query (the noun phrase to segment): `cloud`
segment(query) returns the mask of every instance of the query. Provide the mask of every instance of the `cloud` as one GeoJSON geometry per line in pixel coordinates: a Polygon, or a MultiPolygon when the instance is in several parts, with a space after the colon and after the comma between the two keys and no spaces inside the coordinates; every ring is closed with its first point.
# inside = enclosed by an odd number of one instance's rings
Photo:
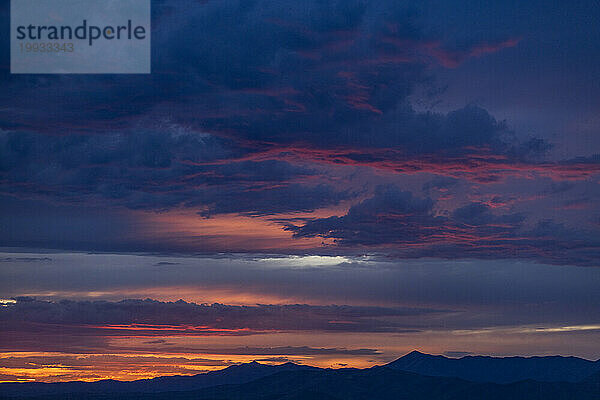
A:
{"type": "MultiPolygon", "coordinates": [[[[430,17],[448,7],[375,1],[309,2],[221,1],[183,3],[157,0],[153,2],[153,45],[162,50],[153,54],[153,74],[137,76],[10,75],[8,52],[1,53],[0,134],[0,192],[8,205],[1,220],[10,222],[10,232],[2,234],[9,245],[111,250],[116,251],[155,248],[162,250],[215,250],[188,237],[151,245],[126,240],[124,234],[137,231],[120,220],[134,217],[124,210],[158,213],[186,209],[206,218],[224,214],[241,214],[250,218],[308,212],[359,202],[379,184],[403,184],[414,177],[433,182],[430,186],[419,182],[426,195],[434,197],[442,179],[457,181],[461,189],[474,193],[479,185],[500,185],[510,179],[577,181],[593,186],[600,169],[598,156],[550,159],[551,143],[542,135],[526,137],[482,105],[465,102],[442,111],[415,109],[412,98],[417,87],[432,86],[440,65],[454,69],[470,60],[520,49],[527,36],[484,15],[481,29],[464,31],[464,15],[458,23],[443,17],[449,26],[432,25],[430,17]],[[45,216],[32,222],[26,216],[14,217],[8,207],[22,201],[21,209],[31,201],[51,204],[38,209],[45,216]],[[89,207],[72,227],[56,221],[54,207],[89,207]],[[98,209],[105,210],[107,217],[98,216],[98,209]],[[85,230],[86,223],[98,228],[85,230]]],[[[456,238],[465,223],[458,214],[442,218],[432,210],[411,210],[403,231],[390,225],[390,232],[376,232],[377,226],[366,222],[368,216],[352,215],[314,220],[293,230],[297,237],[329,236],[346,246],[384,244],[414,245],[420,236],[449,242],[431,253],[438,256],[506,255],[492,245],[475,248],[456,238]],[[354,217],[361,227],[353,239],[349,228],[354,217]],[[450,230],[441,235],[443,218],[451,218],[450,230]]],[[[511,229],[486,226],[474,232],[509,239],[511,229]]],[[[518,254],[530,255],[539,250],[540,242],[531,240],[518,254]]],[[[592,264],[589,248],[577,256],[578,263],[592,264]]],[[[572,257],[555,258],[551,249],[543,254],[559,263],[572,257]]],[[[0,14],[8,19],[8,5],[1,5],[0,14]]],[[[355,204],[353,214],[360,211],[361,204],[355,204]]],[[[401,249],[396,253],[419,254],[401,249]]],[[[522,224],[512,220],[514,230],[522,224]]],[[[7,40],[0,45],[8,50],[7,40]]]]}
{"type": "Polygon", "coordinates": [[[46,198],[62,204],[101,201],[111,205],[143,210],[162,211],[181,206],[195,208],[204,215],[219,213],[242,213],[265,214],[294,211],[307,211],[330,204],[335,204],[349,195],[323,183],[305,184],[301,180],[317,175],[317,170],[276,160],[219,162],[235,154],[243,154],[243,149],[233,147],[225,141],[217,137],[172,126],[161,131],[138,131],[114,134],[82,136],[64,136],[58,137],[21,133],[0,132],[0,169],[4,175],[3,193],[21,197],[46,198]],[[251,201],[240,202],[241,197],[251,201]]]}
{"type": "Polygon", "coordinates": [[[190,303],[180,300],[176,302],[162,302],[149,299],[143,300],[125,300],[118,302],[96,301],[73,301],[65,300],[58,302],[41,301],[30,298],[16,298],[17,302],[0,310],[0,321],[11,330],[18,326],[41,325],[53,332],[57,328],[73,332],[91,332],[99,336],[182,336],[231,336],[250,335],[255,333],[279,331],[302,331],[385,332],[404,331],[410,328],[404,323],[388,319],[410,318],[415,316],[449,312],[445,310],[403,307],[333,306],[281,305],[233,306],[221,304],[209,305],[190,303]]]}
{"type": "MultiPolygon", "coordinates": [[[[436,336],[442,349],[450,349],[447,338],[452,338],[455,348],[472,345],[474,337],[490,339],[488,344],[473,351],[501,351],[504,332],[512,332],[525,349],[531,349],[533,339],[541,351],[550,343],[579,340],[579,347],[595,355],[591,337],[555,330],[571,326],[586,326],[600,317],[598,286],[600,277],[596,267],[552,266],[524,260],[475,260],[397,259],[384,254],[380,257],[293,257],[245,255],[223,255],[215,257],[170,256],[169,260],[180,263],[166,268],[154,265],[165,256],[73,253],[54,253],[49,263],[25,262],[6,263],[0,278],[1,298],[18,298],[17,303],[0,308],[0,344],[4,352],[26,351],[65,352],[75,354],[120,354],[124,353],[165,354],[223,354],[219,360],[235,360],[242,356],[273,357],[310,357],[334,360],[380,356],[363,354],[376,349],[389,357],[436,336]],[[378,337],[384,345],[373,347],[367,337],[378,337]],[[120,300],[152,296],[160,300],[120,300]],[[401,342],[402,350],[390,350],[389,345],[401,342]],[[38,299],[20,298],[19,294],[36,295],[38,299]],[[539,341],[530,337],[534,330],[539,341]],[[184,297],[184,302],[173,301],[184,297]]],[[[557,230],[556,226],[546,225],[544,231],[557,230]]]]}
{"type": "Polygon", "coordinates": [[[168,342],[166,340],[162,339],[156,339],[158,340],[153,340],[142,342],[145,344],[167,344],[168,342]]]}
{"type": "Polygon", "coordinates": [[[429,199],[421,199],[413,197],[411,193],[402,191],[389,187],[379,187],[377,191],[373,197],[351,207],[347,214],[341,217],[332,217],[312,220],[302,226],[287,228],[294,231],[295,236],[302,237],[320,235],[338,240],[342,244],[356,244],[373,245],[389,242],[391,238],[399,242],[411,242],[420,241],[429,231],[428,225],[435,224],[435,218],[432,214],[433,201],[429,199]],[[387,223],[392,230],[380,228],[387,223]]]}
{"type": "Polygon", "coordinates": [[[252,347],[226,348],[213,349],[209,350],[218,354],[255,355],[279,355],[296,356],[319,355],[331,355],[354,356],[381,355],[381,352],[375,349],[362,348],[360,349],[333,348],[318,348],[306,346],[282,346],[280,347],[270,347],[266,348],[262,347],[252,347]]]}
{"type": "Polygon", "coordinates": [[[493,213],[489,205],[477,202],[474,202],[454,210],[452,217],[456,222],[465,226],[484,226],[488,225],[501,226],[503,225],[507,227],[514,226],[520,226],[526,217],[520,214],[502,215],[498,216],[493,213]]]}
{"type": "Polygon", "coordinates": [[[434,190],[440,190],[445,191],[459,184],[459,180],[449,177],[439,176],[430,181],[426,182],[422,185],[422,189],[424,193],[429,193],[434,190]]]}
{"type": "Polygon", "coordinates": [[[24,262],[28,263],[37,262],[48,262],[53,260],[49,257],[3,257],[5,258],[0,258],[0,262],[12,263],[19,262],[24,262]]]}
{"type": "Polygon", "coordinates": [[[303,225],[290,225],[286,228],[294,232],[297,237],[321,237],[334,239],[341,246],[362,246],[385,247],[391,245],[403,257],[427,257],[460,258],[464,257],[487,258],[532,258],[552,263],[565,263],[597,266],[599,256],[597,235],[592,232],[577,231],[551,221],[539,221],[534,229],[527,228],[525,215],[520,213],[496,215],[488,204],[473,202],[455,209],[448,216],[436,213],[435,204],[430,198],[419,198],[394,186],[378,187],[373,196],[351,207],[345,215],[310,220],[303,225]]]}
{"type": "Polygon", "coordinates": [[[583,181],[591,179],[599,173],[600,167],[596,156],[558,161],[543,161],[528,159],[527,153],[522,153],[517,147],[510,150],[505,154],[490,152],[488,148],[456,148],[440,153],[429,152],[417,155],[408,155],[402,150],[371,148],[353,149],[348,147],[335,149],[295,148],[285,147],[279,150],[274,149],[256,155],[256,159],[264,159],[267,154],[273,157],[280,153],[282,159],[293,159],[302,158],[337,166],[358,166],[369,167],[402,176],[427,173],[441,176],[462,179],[481,184],[494,184],[513,177],[529,179],[536,178],[549,178],[555,181],[583,181]]]}
{"type": "Polygon", "coordinates": [[[4,381],[24,381],[28,380],[49,382],[82,380],[117,379],[133,380],[168,375],[194,375],[208,368],[223,367],[234,365],[231,361],[216,359],[209,359],[189,356],[185,357],[179,356],[164,357],[164,356],[124,354],[126,355],[108,354],[64,354],[30,355],[16,354],[0,357],[0,363],[3,367],[0,379],[4,381]]]}
{"type": "Polygon", "coordinates": [[[314,348],[302,346],[300,347],[256,348],[245,347],[234,349],[197,349],[194,353],[186,352],[175,355],[164,354],[160,355],[140,353],[151,349],[147,348],[136,352],[117,354],[33,354],[21,353],[3,354],[0,358],[2,369],[0,379],[4,381],[32,380],[48,382],[59,381],[69,381],[87,379],[123,379],[128,380],[170,375],[193,375],[238,364],[240,360],[253,360],[258,362],[277,363],[295,362],[300,363],[319,357],[326,360],[330,357],[354,357],[381,356],[379,351],[368,349],[353,350],[330,348],[314,348]],[[210,354],[210,358],[202,357],[201,353],[210,354]],[[263,357],[272,353],[272,357],[263,357]]]}
{"type": "MultiPolygon", "coordinates": [[[[483,37],[449,47],[423,29],[424,7],[387,2],[353,1],[330,4],[312,1],[300,5],[290,1],[276,3],[230,1],[186,4],[169,1],[155,3],[153,44],[163,50],[154,55],[153,74],[146,76],[120,77],[40,77],[12,77],[2,100],[11,100],[11,113],[0,114],[6,129],[57,134],[105,133],[109,131],[152,126],[164,120],[254,146],[308,143],[320,149],[343,146],[384,148],[397,147],[411,154],[432,153],[447,149],[455,153],[466,146],[487,146],[504,153],[507,127],[481,108],[470,106],[444,114],[416,112],[410,105],[409,97],[416,86],[428,80],[430,63],[456,64],[467,58],[497,51],[517,44],[516,39],[493,40],[483,37]],[[59,96],[55,89],[59,84],[61,88],[59,96]]],[[[150,154],[139,162],[165,163],[164,154],[150,154]]],[[[544,140],[537,139],[542,150],[544,140]]]]}

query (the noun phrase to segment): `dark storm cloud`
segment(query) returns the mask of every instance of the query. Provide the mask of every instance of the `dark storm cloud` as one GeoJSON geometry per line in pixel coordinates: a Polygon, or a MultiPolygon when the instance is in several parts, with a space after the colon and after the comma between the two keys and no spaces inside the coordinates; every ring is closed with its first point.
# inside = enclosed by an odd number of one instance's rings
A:
{"type": "MultiPolygon", "coordinates": [[[[474,61],[531,46],[524,23],[509,12],[522,7],[515,3],[478,8],[431,2],[412,4],[376,1],[233,1],[186,2],[157,0],[153,2],[153,73],[148,75],[9,75],[8,38],[0,38],[0,75],[0,191],[15,201],[36,199],[60,206],[87,203],[92,208],[155,211],[188,208],[206,217],[229,212],[257,216],[315,210],[362,196],[379,183],[381,170],[399,177],[425,173],[460,182],[467,192],[470,184],[501,184],[507,177],[589,181],[600,172],[598,156],[548,160],[551,142],[539,132],[516,132],[509,123],[475,102],[465,102],[443,111],[415,109],[411,98],[417,88],[434,86],[434,74],[445,69],[459,69],[474,61]],[[335,172],[343,167],[370,167],[379,171],[361,181],[334,185],[335,172]]],[[[485,209],[446,210],[450,215],[440,216],[428,200],[376,193],[374,199],[354,206],[346,216],[315,220],[294,229],[297,237],[328,236],[345,245],[392,244],[415,247],[420,239],[438,241],[430,254],[443,257],[523,255],[556,262],[597,263],[592,238],[574,243],[567,238],[515,237],[526,230],[517,211],[500,218],[485,209]],[[365,208],[391,206],[397,215],[371,215],[365,208]],[[563,257],[552,246],[568,249],[563,257]]],[[[57,237],[61,248],[146,249],[138,243],[125,243],[105,221],[99,221],[98,211],[90,211],[88,222],[98,224],[94,238],[84,229],[86,217],[77,219],[75,228],[62,224],[31,222],[41,229],[33,229],[24,218],[2,217],[12,223],[9,234],[3,233],[6,245],[49,245],[38,236],[57,237]]],[[[538,3],[526,6],[540,11],[531,15],[545,15],[546,7],[538,3]]],[[[0,17],[8,21],[8,3],[0,5],[0,17]]],[[[428,197],[441,185],[422,186],[428,197]]],[[[416,248],[401,251],[416,256],[423,254],[416,248]]],[[[594,207],[590,203],[568,207],[594,207]]]]}
{"type": "Polygon", "coordinates": [[[600,10],[595,1],[559,2],[530,1],[526,3],[512,0],[492,2],[475,6],[469,1],[458,0],[451,2],[436,1],[434,6],[430,7],[424,30],[434,35],[444,36],[458,43],[469,43],[476,37],[486,37],[490,40],[506,35],[521,38],[517,46],[466,62],[458,68],[436,70],[437,84],[448,89],[436,99],[437,109],[445,110],[475,101],[500,118],[507,118],[509,123],[520,132],[534,131],[554,142],[555,156],[563,158],[578,155],[587,155],[600,152],[600,143],[597,139],[598,119],[594,117],[600,104],[600,71],[593,67],[600,62],[600,27],[592,21],[598,20],[600,10]]]}
{"type": "Polygon", "coordinates": [[[48,136],[25,133],[0,132],[0,169],[4,177],[4,192],[17,196],[31,196],[69,203],[77,203],[85,199],[91,202],[100,200],[133,209],[164,210],[178,206],[195,207],[201,210],[203,215],[232,212],[262,214],[292,211],[305,211],[335,203],[349,195],[324,184],[299,184],[292,181],[316,175],[316,170],[275,160],[226,162],[220,160],[244,150],[229,147],[226,141],[207,134],[191,132],[172,126],[160,131],[137,131],[129,133],[77,136],[48,136]],[[239,202],[241,197],[252,201],[239,202]]]}
{"type": "MultiPolygon", "coordinates": [[[[444,158],[478,148],[520,159],[542,154],[550,147],[542,137],[518,141],[506,126],[480,107],[468,106],[448,113],[416,112],[407,99],[417,85],[430,80],[428,68],[437,63],[455,67],[466,60],[517,46],[519,42],[506,27],[491,26],[473,30],[466,37],[463,29],[431,30],[429,18],[442,5],[366,1],[308,2],[231,1],[196,3],[154,1],[153,6],[153,42],[160,51],[154,52],[153,74],[148,76],[2,76],[6,82],[0,119],[4,128],[59,134],[98,132],[135,126],[155,126],[157,121],[167,120],[262,147],[276,147],[285,144],[309,144],[316,147],[395,148],[407,154],[437,154],[444,158]]],[[[151,162],[165,162],[160,157],[151,162]]]]}
{"type": "Polygon", "coordinates": [[[466,256],[480,258],[533,258],[548,262],[598,266],[600,240],[597,230],[572,229],[550,220],[538,221],[533,229],[526,225],[526,216],[520,213],[506,214],[496,214],[488,204],[474,202],[458,208],[449,215],[436,214],[434,202],[428,198],[419,198],[410,193],[391,186],[377,188],[374,196],[351,207],[345,216],[314,219],[300,226],[291,225],[287,227],[298,237],[312,237],[317,236],[335,239],[341,246],[379,246],[394,245],[394,249],[404,256],[424,257],[435,256],[446,258],[457,258],[466,256]]]}
{"type": "Polygon", "coordinates": [[[299,237],[321,235],[338,239],[344,244],[357,244],[374,245],[388,242],[390,237],[401,242],[409,242],[420,241],[431,234],[428,226],[439,225],[432,213],[433,203],[432,199],[421,199],[413,197],[411,193],[402,191],[392,188],[379,187],[374,197],[366,200],[352,207],[345,216],[339,217],[334,216],[326,218],[313,220],[298,228],[290,228],[299,237]],[[381,229],[384,224],[388,229],[381,229]]]}
{"type": "MultiPolygon", "coordinates": [[[[507,129],[484,110],[476,107],[467,107],[447,114],[419,113],[411,108],[407,99],[416,85],[428,79],[427,66],[443,59],[455,65],[470,57],[516,45],[517,41],[477,39],[451,46],[421,29],[427,11],[416,5],[362,1],[310,2],[227,1],[188,4],[156,1],[153,42],[160,51],[154,52],[153,75],[128,77],[29,76],[8,78],[4,99],[9,106],[0,116],[7,129],[29,129],[60,134],[122,128],[136,124],[149,125],[163,118],[242,140],[274,143],[307,143],[327,147],[338,146],[397,147],[414,154],[437,152],[444,150],[458,151],[467,146],[486,146],[504,154],[515,145],[507,137],[507,129]]],[[[544,141],[538,138],[536,150],[544,150],[544,141]]]]}

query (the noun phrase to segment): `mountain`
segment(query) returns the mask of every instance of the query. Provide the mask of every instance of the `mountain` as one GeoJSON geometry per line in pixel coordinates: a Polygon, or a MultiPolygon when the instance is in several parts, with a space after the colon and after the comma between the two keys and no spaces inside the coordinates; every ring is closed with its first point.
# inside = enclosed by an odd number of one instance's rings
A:
{"type": "Polygon", "coordinates": [[[592,383],[598,385],[600,385],[600,372],[597,372],[587,377],[583,382],[588,383],[592,383]]]}
{"type": "Polygon", "coordinates": [[[510,384],[482,383],[470,382],[455,378],[425,376],[383,367],[376,367],[362,370],[354,369],[331,370],[315,369],[305,369],[282,371],[247,383],[231,385],[222,385],[191,391],[176,391],[157,393],[115,393],[105,394],[93,393],[59,394],[20,398],[31,400],[56,400],[60,399],[77,400],[193,400],[368,400],[434,400],[507,400],[596,400],[600,398],[600,387],[594,384],[559,382],[537,382],[529,380],[510,384]]]}
{"type": "Polygon", "coordinates": [[[510,383],[529,379],[542,382],[578,382],[600,370],[600,362],[595,362],[575,357],[550,356],[546,357],[508,357],[468,356],[457,359],[425,354],[414,351],[388,364],[387,367],[397,370],[432,376],[455,377],[476,382],[510,383]]]}
{"type": "Polygon", "coordinates": [[[289,363],[273,366],[255,362],[233,366],[217,371],[190,376],[169,376],[130,382],[107,380],[90,383],[82,382],[50,383],[0,383],[0,399],[33,399],[37,400],[78,399],[116,400],[151,399],[189,399],[222,400],[235,399],[288,400],[311,399],[331,400],[340,399],[441,399],[446,400],[483,399],[542,399],[546,400],[589,399],[600,400],[600,362],[593,362],[573,357],[512,357],[504,358],[482,357],[466,357],[455,359],[412,352],[387,365],[365,369],[323,369],[289,363]]]}
{"type": "Polygon", "coordinates": [[[225,384],[239,384],[248,382],[283,371],[313,370],[318,368],[289,363],[273,366],[253,362],[231,366],[225,369],[191,376],[168,376],[125,382],[110,380],[105,380],[94,382],[35,383],[0,383],[0,395],[9,396],[53,395],[81,393],[85,394],[100,393],[124,393],[139,392],[148,393],[174,391],[188,391],[225,384]]]}

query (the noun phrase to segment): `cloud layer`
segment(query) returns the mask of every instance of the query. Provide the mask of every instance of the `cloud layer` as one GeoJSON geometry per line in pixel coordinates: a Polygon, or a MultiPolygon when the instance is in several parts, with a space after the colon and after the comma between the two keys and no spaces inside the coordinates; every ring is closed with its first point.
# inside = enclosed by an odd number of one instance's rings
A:
{"type": "MultiPolygon", "coordinates": [[[[1,237],[7,246],[141,251],[154,247],[159,251],[223,251],[214,241],[233,242],[230,225],[206,235],[178,227],[167,228],[173,239],[166,240],[139,220],[181,211],[208,219],[228,215],[256,218],[237,222],[246,231],[256,231],[256,237],[228,250],[290,252],[292,237],[265,245],[260,226],[276,226],[280,235],[308,238],[320,237],[335,240],[338,251],[388,247],[395,256],[412,257],[428,254],[446,258],[531,258],[562,264],[597,265],[598,210],[590,199],[598,193],[599,157],[588,152],[564,157],[554,151],[553,139],[540,130],[515,130],[511,121],[472,101],[449,108],[422,107],[420,101],[435,102],[442,94],[435,76],[515,53],[537,39],[522,23],[500,23],[484,10],[476,10],[441,24],[432,23],[445,6],[372,1],[317,2],[215,1],[187,3],[157,0],[153,2],[153,22],[153,74],[135,76],[9,75],[7,52],[0,59],[3,90],[0,95],[0,192],[4,205],[2,219],[10,229],[1,237]],[[86,233],[56,221],[57,210],[71,207],[80,217],[75,225],[89,223],[98,227],[86,233]],[[546,186],[570,183],[577,188],[563,191],[563,209],[557,217],[556,193],[542,192],[546,186]],[[40,213],[32,223],[15,210],[34,207],[40,213]],[[481,23],[480,29],[463,31],[470,16],[481,23]],[[446,179],[457,183],[452,188],[429,183],[446,179]],[[491,198],[499,199],[499,210],[489,210],[491,198]],[[385,195],[378,186],[398,187],[385,195]],[[96,210],[104,210],[107,216],[103,223],[96,210]],[[386,207],[391,215],[380,215],[386,207]]],[[[314,253],[331,251],[331,241],[302,246],[314,253]]],[[[510,5],[493,9],[510,20],[510,5]]],[[[8,20],[8,4],[0,7],[1,18],[8,20]]],[[[5,38],[0,46],[9,49],[5,38]]]]}
{"type": "Polygon", "coordinates": [[[392,246],[405,257],[430,257],[455,258],[460,254],[465,257],[486,258],[536,258],[552,263],[570,263],[597,266],[599,241],[594,231],[571,230],[550,220],[538,222],[533,228],[527,228],[525,215],[519,213],[507,214],[496,214],[490,205],[479,202],[473,202],[455,209],[448,215],[439,215],[431,198],[419,198],[396,187],[378,187],[374,196],[351,207],[346,215],[311,220],[302,226],[292,226],[288,227],[297,237],[316,236],[334,239],[343,246],[392,246]]]}

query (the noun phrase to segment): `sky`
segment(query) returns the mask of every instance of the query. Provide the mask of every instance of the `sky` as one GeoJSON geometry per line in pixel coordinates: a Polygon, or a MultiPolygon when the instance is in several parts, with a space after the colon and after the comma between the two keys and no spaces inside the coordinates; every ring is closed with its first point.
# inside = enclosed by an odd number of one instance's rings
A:
{"type": "MultiPolygon", "coordinates": [[[[572,355],[594,360],[600,358],[600,117],[600,7],[596,1],[491,1],[198,1],[152,0],[152,74],[142,75],[10,75],[9,36],[0,34],[0,300],[0,381],[126,380],[205,371],[254,360],[269,363],[290,361],[324,367],[366,367],[386,363],[412,350],[449,355],[572,355]]],[[[0,5],[2,29],[8,29],[9,5],[0,5]]]]}

